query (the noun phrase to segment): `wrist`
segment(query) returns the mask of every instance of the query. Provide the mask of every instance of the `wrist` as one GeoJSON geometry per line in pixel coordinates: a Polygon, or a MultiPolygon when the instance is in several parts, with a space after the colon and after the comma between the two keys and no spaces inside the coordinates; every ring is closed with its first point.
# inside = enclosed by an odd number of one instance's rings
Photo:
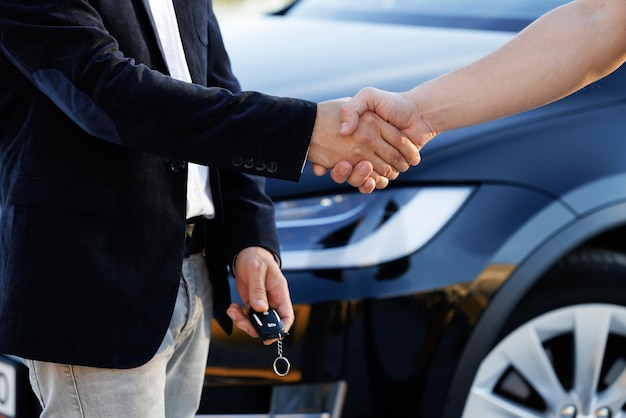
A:
{"type": "Polygon", "coordinates": [[[236,264],[239,257],[242,253],[248,250],[253,250],[255,251],[260,250],[270,254],[279,268],[281,267],[281,261],[279,256],[268,248],[262,247],[249,247],[245,248],[234,255],[231,264],[231,272],[236,279],[236,264]]]}

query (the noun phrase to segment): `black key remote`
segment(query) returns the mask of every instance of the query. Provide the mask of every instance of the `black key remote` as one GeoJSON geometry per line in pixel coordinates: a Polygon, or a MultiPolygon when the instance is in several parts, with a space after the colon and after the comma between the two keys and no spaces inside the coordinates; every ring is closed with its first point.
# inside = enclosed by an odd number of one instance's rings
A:
{"type": "Polygon", "coordinates": [[[257,333],[262,340],[275,339],[279,339],[289,334],[284,331],[284,324],[276,311],[272,308],[265,312],[260,313],[251,308],[248,311],[249,318],[257,333]]]}

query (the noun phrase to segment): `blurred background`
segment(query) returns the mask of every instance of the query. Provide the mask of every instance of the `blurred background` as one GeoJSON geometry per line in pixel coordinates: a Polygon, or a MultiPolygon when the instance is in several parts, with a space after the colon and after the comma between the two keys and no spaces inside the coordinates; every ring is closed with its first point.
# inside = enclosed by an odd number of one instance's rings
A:
{"type": "Polygon", "coordinates": [[[220,21],[252,14],[265,14],[278,12],[294,2],[296,0],[214,0],[213,4],[215,12],[220,21]]]}

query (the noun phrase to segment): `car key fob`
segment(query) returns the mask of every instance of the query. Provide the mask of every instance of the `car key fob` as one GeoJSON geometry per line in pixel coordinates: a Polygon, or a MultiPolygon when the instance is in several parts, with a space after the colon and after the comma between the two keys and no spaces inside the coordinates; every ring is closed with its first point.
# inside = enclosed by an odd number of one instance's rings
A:
{"type": "Polygon", "coordinates": [[[249,319],[259,336],[262,340],[275,339],[280,339],[289,334],[284,331],[284,324],[276,311],[272,308],[265,312],[258,312],[251,308],[249,308],[248,313],[249,319]]]}

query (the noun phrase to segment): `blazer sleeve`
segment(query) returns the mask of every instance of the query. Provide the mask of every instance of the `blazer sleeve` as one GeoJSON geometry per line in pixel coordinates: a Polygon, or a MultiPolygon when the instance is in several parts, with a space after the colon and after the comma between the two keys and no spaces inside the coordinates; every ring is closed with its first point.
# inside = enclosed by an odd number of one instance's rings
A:
{"type": "Polygon", "coordinates": [[[42,93],[86,132],[102,140],[169,158],[190,161],[222,169],[292,180],[299,179],[306,157],[316,113],[316,103],[290,98],[281,98],[250,91],[234,93],[224,88],[208,87],[177,81],[125,55],[107,29],[99,13],[84,0],[42,0],[35,2],[20,0],[0,1],[0,52],[42,93]]]}
{"type": "Polygon", "coordinates": [[[235,255],[245,248],[252,246],[264,247],[280,257],[279,243],[275,223],[274,208],[272,200],[264,191],[265,181],[262,177],[222,171],[220,177],[224,221],[227,232],[226,236],[227,262],[231,263],[235,255]]]}

